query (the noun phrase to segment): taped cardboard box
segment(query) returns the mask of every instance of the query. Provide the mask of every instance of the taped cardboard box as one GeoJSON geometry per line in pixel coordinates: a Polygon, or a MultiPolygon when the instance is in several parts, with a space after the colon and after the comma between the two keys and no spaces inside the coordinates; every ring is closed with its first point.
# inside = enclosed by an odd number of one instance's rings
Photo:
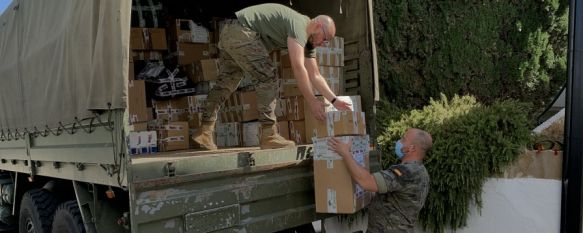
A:
{"type": "Polygon", "coordinates": [[[129,132],[128,143],[131,155],[147,154],[156,153],[158,152],[157,139],[157,135],[156,131],[143,131],[139,132],[129,132]]]}
{"type": "Polygon", "coordinates": [[[236,147],[242,145],[241,132],[241,127],[240,123],[236,122],[230,123],[217,123],[215,131],[216,135],[216,145],[219,147],[236,147]]]}
{"type": "MultiPolygon", "coordinates": [[[[321,213],[342,213],[347,214],[354,213],[367,206],[370,202],[372,197],[370,192],[366,192],[361,186],[354,182],[350,174],[342,157],[329,149],[328,142],[329,138],[321,138],[314,141],[314,181],[316,205],[316,212],[321,213]]],[[[343,142],[347,142],[352,141],[351,152],[352,156],[356,163],[368,171],[369,169],[369,146],[370,138],[366,134],[365,136],[345,136],[336,138],[343,142]]]]}
{"type": "Polygon", "coordinates": [[[242,123],[242,128],[243,136],[242,143],[243,141],[243,146],[248,147],[255,147],[260,145],[260,137],[262,129],[261,127],[261,123],[259,122],[249,122],[247,123],[242,123]]]}
{"type": "Polygon", "coordinates": [[[187,121],[173,121],[163,125],[157,130],[158,134],[158,138],[159,146],[160,151],[169,151],[182,150],[189,149],[189,126],[187,121]]]}
{"type": "Polygon", "coordinates": [[[153,104],[155,111],[157,119],[169,121],[188,121],[189,106],[188,97],[179,97],[173,99],[162,101],[154,101],[153,104]]]}
{"type": "MultiPolygon", "coordinates": [[[[341,86],[340,86],[343,74],[343,70],[342,67],[323,66],[319,66],[319,70],[321,75],[323,76],[326,81],[326,82],[334,94],[339,95],[341,95],[341,86]]],[[[321,95],[318,90],[314,88],[314,93],[317,95],[321,95]]]]}
{"type": "Polygon", "coordinates": [[[168,50],[165,32],[165,28],[131,28],[130,35],[130,50],[168,50]]]}
{"type": "Polygon", "coordinates": [[[316,138],[320,138],[333,136],[352,135],[366,135],[365,112],[345,111],[332,111],[330,112],[326,112],[326,119],[323,121],[319,121],[312,117],[306,118],[306,135],[309,139],[316,138]]]}
{"type": "Polygon", "coordinates": [[[177,46],[178,60],[178,65],[188,65],[200,60],[212,58],[213,54],[210,51],[209,44],[205,43],[186,43],[178,42],[177,46]]]}
{"type": "Polygon", "coordinates": [[[255,91],[250,91],[246,92],[236,92],[227,100],[225,102],[219,113],[221,118],[221,122],[242,122],[253,121],[258,119],[259,115],[257,108],[257,95],[255,91]]]}
{"type": "Polygon", "coordinates": [[[218,79],[219,71],[219,66],[218,59],[203,59],[192,64],[184,66],[185,71],[188,77],[195,83],[206,81],[213,81],[218,79]]]}
{"type": "Polygon", "coordinates": [[[274,114],[276,115],[278,121],[286,121],[287,119],[287,108],[288,100],[286,99],[277,99],[276,102],[276,106],[274,110],[274,114]]]}
{"type": "MultiPolygon", "coordinates": [[[[318,138],[314,139],[313,144],[313,160],[341,160],[342,158],[341,156],[329,148],[328,141],[332,137],[327,137],[323,138],[318,138]]],[[[370,152],[370,135],[359,135],[357,136],[340,136],[334,137],[337,139],[345,143],[351,141],[351,154],[358,154],[360,153],[367,154],[370,152]]]]}
{"type": "Polygon", "coordinates": [[[289,121],[296,120],[304,120],[305,118],[305,101],[303,97],[301,96],[296,96],[294,97],[290,97],[287,99],[287,103],[286,120],[291,120],[289,121]]]}
{"type": "MultiPolygon", "coordinates": [[[[350,174],[343,160],[314,160],[314,182],[315,192],[316,212],[321,213],[333,213],[352,214],[364,208],[371,202],[372,194],[366,191],[352,179],[350,174]]],[[[364,154],[355,154],[353,156],[359,165],[369,171],[369,156],[364,154]]]]}
{"type": "Polygon", "coordinates": [[[195,23],[191,20],[185,19],[176,19],[170,33],[173,39],[179,42],[194,43],[210,43],[209,33],[208,29],[195,23]]]}
{"type": "Polygon", "coordinates": [[[344,66],[344,51],[343,49],[335,48],[321,47],[317,47],[319,48],[316,48],[316,58],[318,62],[319,65],[324,66],[344,66]]]}
{"type": "Polygon", "coordinates": [[[302,94],[298,86],[297,81],[294,76],[293,72],[291,68],[282,68],[281,73],[280,85],[279,85],[280,90],[279,90],[281,99],[282,98],[286,98],[296,96],[301,96],[302,94]]]}
{"type": "MultiPolygon", "coordinates": [[[[296,96],[302,96],[301,90],[299,89],[297,80],[295,78],[293,72],[291,68],[282,68],[281,74],[282,74],[280,81],[280,97],[284,98],[296,96]]],[[[320,72],[323,77],[333,93],[340,96],[340,82],[342,73],[341,72],[341,67],[320,66],[320,72]]],[[[313,86],[313,91],[316,95],[320,95],[319,91],[313,86]]]]}
{"type": "Polygon", "coordinates": [[[291,140],[300,145],[305,144],[309,141],[306,137],[306,130],[305,121],[301,120],[299,121],[289,121],[290,139],[291,140]]]}
{"type": "Polygon", "coordinates": [[[128,105],[129,110],[130,123],[134,123],[148,121],[149,119],[146,96],[145,81],[141,80],[130,80],[128,84],[128,100],[129,98],[128,105]]]}
{"type": "MultiPolygon", "coordinates": [[[[318,60],[318,64],[324,66],[344,66],[344,39],[341,37],[334,37],[329,43],[327,47],[316,47],[316,59],[318,60]],[[333,56],[330,59],[328,55],[333,56]]],[[[280,62],[280,68],[291,68],[291,62],[287,50],[283,50],[279,52],[281,53],[280,62]]]]}

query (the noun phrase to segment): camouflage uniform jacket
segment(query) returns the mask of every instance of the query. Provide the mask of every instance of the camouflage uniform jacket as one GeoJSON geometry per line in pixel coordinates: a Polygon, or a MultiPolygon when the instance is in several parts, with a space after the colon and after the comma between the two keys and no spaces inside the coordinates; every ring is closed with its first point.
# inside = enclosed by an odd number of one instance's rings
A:
{"type": "Polygon", "coordinates": [[[424,165],[420,162],[413,161],[391,166],[387,169],[373,174],[379,190],[369,209],[369,217],[368,232],[403,232],[412,233],[419,213],[423,206],[428,193],[429,185],[429,175],[424,165]]]}

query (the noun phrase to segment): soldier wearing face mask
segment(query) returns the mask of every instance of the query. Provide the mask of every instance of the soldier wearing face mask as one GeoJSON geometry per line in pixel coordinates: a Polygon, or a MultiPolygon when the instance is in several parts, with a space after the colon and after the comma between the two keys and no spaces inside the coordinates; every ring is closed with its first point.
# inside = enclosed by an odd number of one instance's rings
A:
{"type": "Polygon", "coordinates": [[[400,164],[394,165],[385,170],[372,174],[357,164],[352,157],[350,147],[350,143],[343,143],[335,139],[330,139],[329,144],[330,148],[342,156],[353,179],[365,190],[377,193],[369,208],[369,219],[367,232],[397,232],[412,233],[420,210],[423,206],[429,190],[429,178],[428,173],[423,164],[423,160],[427,152],[432,146],[432,138],[430,134],[420,129],[411,128],[405,133],[401,139],[396,142],[395,149],[396,156],[401,160],[400,164]]]}

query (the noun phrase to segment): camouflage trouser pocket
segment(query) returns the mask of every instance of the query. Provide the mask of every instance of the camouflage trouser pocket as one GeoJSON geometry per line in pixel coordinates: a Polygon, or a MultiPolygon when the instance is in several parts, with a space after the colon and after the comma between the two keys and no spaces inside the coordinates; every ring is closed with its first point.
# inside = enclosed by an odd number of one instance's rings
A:
{"type": "MultiPolygon", "coordinates": [[[[258,33],[237,23],[226,24],[220,35],[221,38],[218,45],[221,50],[221,73],[215,89],[221,89],[226,93],[216,97],[213,95],[208,97],[218,102],[223,100],[220,97],[226,98],[228,90],[234,91],[238,85],[242,77],[241,70],[249,74],[252,82],[256,88],[258,100],[259,121],[266,123],[271,123],[275,122],[275,116],[273,112],[275,105],[275,101],[278,91],[278,84],[277,69],[270,58],[267,50],[262,41],[258,33]]],[[[219,109],[216,107],[210,109],[219,109]]]]}
{"type": "Polygon", "coordinates": [[[229,54],[237,64],[242,69],[260,82],[264,82],[270,79],[276,79],[277,75],[276,68],[269,56],[268,52],[261,39],[259,34],[247,27],[235,23],[235,24],[227,24],[221,33],[221,39],[219,43],[219,48],[229,54]]]}

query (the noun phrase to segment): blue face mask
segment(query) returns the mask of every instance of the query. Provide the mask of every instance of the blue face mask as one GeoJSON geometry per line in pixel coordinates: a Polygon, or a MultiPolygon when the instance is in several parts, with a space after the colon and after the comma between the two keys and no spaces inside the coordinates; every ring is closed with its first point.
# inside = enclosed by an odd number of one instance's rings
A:
{"type": "Polygon", "coordinates": [[[401,140],[398,140],[395,144],[395,152],[398,158],[401,159],[404,157],[404,153],[402,152],[403,144],[402,145],[401,140]]]}

